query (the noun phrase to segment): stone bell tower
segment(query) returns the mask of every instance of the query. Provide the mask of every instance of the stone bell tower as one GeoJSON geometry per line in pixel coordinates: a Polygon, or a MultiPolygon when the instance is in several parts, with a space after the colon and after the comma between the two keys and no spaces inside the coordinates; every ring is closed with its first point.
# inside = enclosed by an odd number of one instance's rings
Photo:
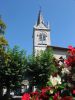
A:
{"type": "Polygon", "coordinates": [[[50,28],[48,24],[47,26],[44,22],[44,21],[41,10],[39,10],[38,17],[36,25],[34,25],[33,30],[33,54],[36,55],[42,50],[45,50],[48,45],[51,45],[50,34],[50,28]]]}

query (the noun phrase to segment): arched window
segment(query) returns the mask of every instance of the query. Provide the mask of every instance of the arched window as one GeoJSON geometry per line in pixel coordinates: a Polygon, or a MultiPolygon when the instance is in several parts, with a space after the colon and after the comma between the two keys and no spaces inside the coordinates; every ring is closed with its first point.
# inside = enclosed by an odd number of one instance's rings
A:
{"type": "Polygon", "coordinates": [[[39,41],[42,41],[42,34],[40,34],[39,37],[39,41]]]}
{"type": "Polygon", "coordinates": [[[39,41],[46,41],[46,34],[43,33],[39,35],[39,41]]]}
{"type": "Polygon", "coordinates": [[[44,33],[43,35],[43,41],[47,40],[46,39],[46,35],[44,33]]]}

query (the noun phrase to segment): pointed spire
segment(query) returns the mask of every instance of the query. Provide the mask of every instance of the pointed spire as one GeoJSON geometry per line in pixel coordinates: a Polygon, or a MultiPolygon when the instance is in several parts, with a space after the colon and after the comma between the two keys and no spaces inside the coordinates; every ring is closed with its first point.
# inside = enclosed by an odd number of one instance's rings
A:
{"type": "Polygon", "coordinates": [[[39,23],[44,23],[43,17],[41,13],[41,8],[40,8],[38,16],[37,25],[41,24],[39,23]]]}

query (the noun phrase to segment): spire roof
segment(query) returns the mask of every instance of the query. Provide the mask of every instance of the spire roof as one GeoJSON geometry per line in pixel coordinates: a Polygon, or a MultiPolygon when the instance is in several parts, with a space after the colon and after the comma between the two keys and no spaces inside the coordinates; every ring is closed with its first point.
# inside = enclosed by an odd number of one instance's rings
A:
{"type": "Polygon", "coordinates": [[[44,21],[41,10],[40,8],[38,15],[37,21],[35,25],[34,24],[34,28],[39,29],[45,29],[50,30],[49,25],[45,24],[44,21]]]}
{"type": "Polygon", "coordinates": [[[41,11],[41,10],[40,8],[38,15],[37,25],[38,25],[42,23],[44,23],[43,17],[41,11]]]}

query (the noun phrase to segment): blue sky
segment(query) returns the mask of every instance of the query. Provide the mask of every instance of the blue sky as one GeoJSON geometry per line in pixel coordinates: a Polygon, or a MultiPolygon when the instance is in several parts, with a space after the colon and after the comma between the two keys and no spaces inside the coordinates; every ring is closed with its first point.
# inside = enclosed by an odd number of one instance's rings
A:
{"type": "Polygon", "coordinates": [[[3,19],[7,26],[6,32],[5,36],[8,41],[11,48],[15,45],[18,45],[21,49],[25,49],[28,55],[32,53],[32,39],[33,27],[37,20],[38,12],[41,5],[42,11],[42,15],[43,13],[45,23],[49,22],[50,23],[51,31],[51,44],[55,46],[68,47],[70,45],[75,46],[75,0],[0,0],[0,15],[2,15],[2,19],[3,19]]]}

